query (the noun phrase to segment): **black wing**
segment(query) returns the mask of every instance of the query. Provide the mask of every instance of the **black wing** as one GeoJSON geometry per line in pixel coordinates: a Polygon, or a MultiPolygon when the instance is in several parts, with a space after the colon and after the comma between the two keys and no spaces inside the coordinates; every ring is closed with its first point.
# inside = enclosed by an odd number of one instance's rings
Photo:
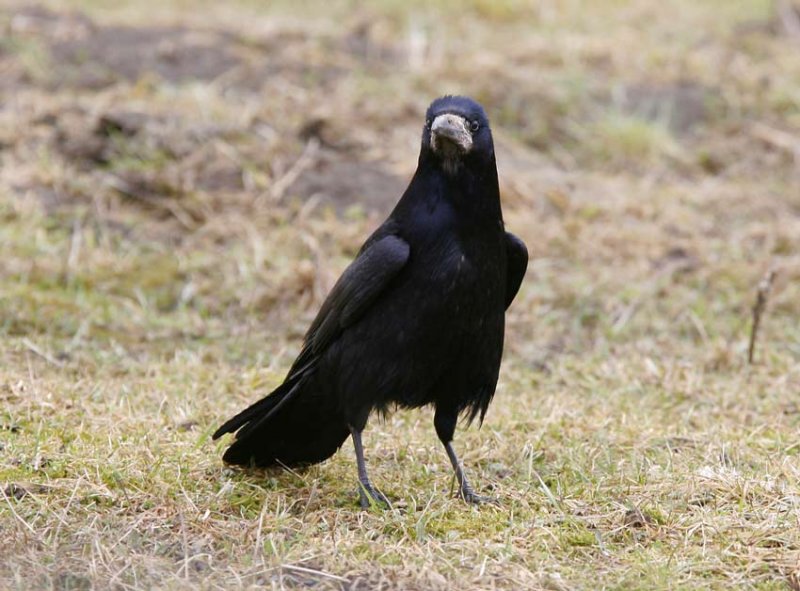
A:
{"type": "Polygon", "coordinates": [[[342,330],[356,321],[407,262],[410,252],[409,244],[395,234],[387,233],[388,227],[384,226],[377,231],[364,245],[356,258],[344,272],[328,295],[307,333],[300,354],[290,369],[286,380],[314,365],[317,357],[340,334],[342,330]]]}
{"type": "Polygon", "coordinates": [[[505,237],[506,242],[507,258],[506,295],[505,304],[507,309],[510,305],[518,292],[525,274],[528,262],[528,252],[526,246],[522,240],[507,231],[505,237]]]}
{"type": "Polygon", "coordinates": [[[327,297],[306,336],[306,347],[310,347],[314,354],[319,354],[339,335],[342,330],[356,322],[387,285],[405,265],[411,252],[408,243],[396,235],[387,235],[366,245],[353,262],[344,272],[327,297]]]}
{"type": "Polygon", "coordinates": [[[245,438],[248,433],[256,430],[293,397],[316,366],[318,357],[343,330],[358,320],[365,311],[403,267],[409,258],[410,248],[404,240],[393,234],[382,234],[387,228],[382,228],[368,240],[357,257],[343,273],[326,299],[306,335],[302,349],[283,383],[267,397],[257,402],[228,421],[213,434],[212,438],[216,439],[226,433],[235,431],[247,423],[246,427],[237,433],[237,440],[245,438]]]}

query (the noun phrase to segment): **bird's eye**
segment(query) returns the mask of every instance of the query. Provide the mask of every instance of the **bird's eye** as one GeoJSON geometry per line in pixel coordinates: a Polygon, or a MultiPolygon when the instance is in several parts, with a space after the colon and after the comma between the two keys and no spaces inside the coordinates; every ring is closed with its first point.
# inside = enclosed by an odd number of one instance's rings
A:
{"type": "Polygon", "coordinates": [[[432,120],[430,119],[426,119],[425,124],[426,128],[430,128],[432,124],[432,120]]]}
{"type": "Polygon", "coordinates": [[[472,121],[470,124],[470,129],[472,132],[476,132],[480,127],[480,123],[477,121],[472,121]]]}

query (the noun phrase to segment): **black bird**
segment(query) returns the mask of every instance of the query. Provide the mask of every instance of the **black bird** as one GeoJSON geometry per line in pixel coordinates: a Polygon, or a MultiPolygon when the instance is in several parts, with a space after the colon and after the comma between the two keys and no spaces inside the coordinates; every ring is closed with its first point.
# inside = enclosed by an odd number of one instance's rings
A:
{"type": "Polygon", "coordinates": [[[226,463],[264,467],[275,465],[295,466],[318,463],[332,456],[351,435],[355,446],[361,505],[386,504],[386,498],[371,485],[367,474],[361,436],[372,411],[385,412],[394,406],[413,408],[431,404],[435,407],[434,425],[455,471],[463,500],[476,503],[486,500],[471,489],[452,444],[457,419],[463,412],[470,423],[478,416],[482,422],[496,388],[504,341],[505,311],[515,297],[527,268],[528,254],[523,241],[504,230],[492,134],[483,107],[468,97],[446,96],[433,101],[427,112],[417,169],[408,187],[387,220],[371,235],[330,292],[307,333],[300,352],[283,383],[267,396],[223,424],[212,437],[236,431],[236,438],[223,457],[226,463]]]}

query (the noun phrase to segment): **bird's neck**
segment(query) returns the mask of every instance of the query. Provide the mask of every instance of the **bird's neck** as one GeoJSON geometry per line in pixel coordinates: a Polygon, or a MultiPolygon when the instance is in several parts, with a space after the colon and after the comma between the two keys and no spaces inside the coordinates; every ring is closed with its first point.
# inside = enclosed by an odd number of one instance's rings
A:
{"type": "Polygon", "coordinates": [[[428,162],[418,167],[417,172],[412,180],[408,193],[416,200],[422,200],[427,207],[434,208],[441,206],[450,207],[461,216],[468,218],[473,217],[487,221],[502,221],[502,215],[497,174],[493,158],[489,164],[480,167],[465,165],[454,171],[445,171],[437,161],[428,162]]]}

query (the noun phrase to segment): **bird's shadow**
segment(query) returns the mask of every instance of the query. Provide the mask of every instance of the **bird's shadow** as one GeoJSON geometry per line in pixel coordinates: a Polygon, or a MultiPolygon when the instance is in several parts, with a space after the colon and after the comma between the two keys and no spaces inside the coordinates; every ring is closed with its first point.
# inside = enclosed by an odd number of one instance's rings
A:
{"type": "Polygon", "coordinates": [[[355,479],[350,487],[342,487],[338,475],[321,470],[319,466],[310,465],[291,468],[280,466],[266,468],[254,467],[225,466],[221,470],[221,475],[237,489],[241,489],[239,494],[233,494],[235,500],[243,497],[257,497],[259,504],[264,502],[264,495],[275,493],[285,495],[288,499],[287,510],[304,513],[319,506],[335,506],[341,508],[361,509],[357,484],[355,479]]]}

